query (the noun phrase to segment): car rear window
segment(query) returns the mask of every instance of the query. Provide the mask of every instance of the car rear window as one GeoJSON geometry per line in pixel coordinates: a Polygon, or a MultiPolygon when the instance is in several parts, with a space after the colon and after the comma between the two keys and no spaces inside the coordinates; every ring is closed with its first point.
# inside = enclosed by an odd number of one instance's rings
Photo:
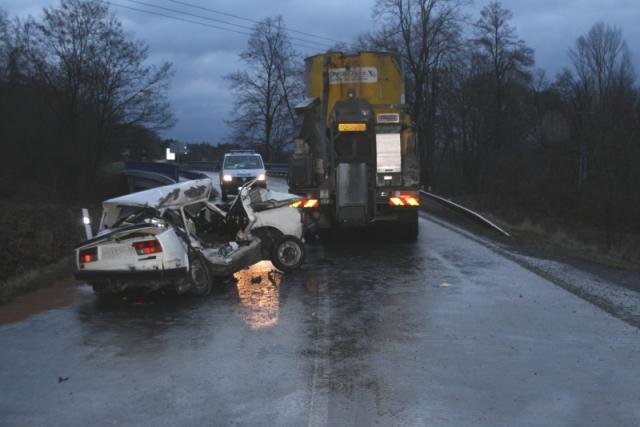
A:
{"type": "Polygon", "coordinates": [[[223,169],[262,169],[264,168],[262,160],[260,156],[256,155],[236,155],[232,156],[226,156],[224,160],[223,169]]]}

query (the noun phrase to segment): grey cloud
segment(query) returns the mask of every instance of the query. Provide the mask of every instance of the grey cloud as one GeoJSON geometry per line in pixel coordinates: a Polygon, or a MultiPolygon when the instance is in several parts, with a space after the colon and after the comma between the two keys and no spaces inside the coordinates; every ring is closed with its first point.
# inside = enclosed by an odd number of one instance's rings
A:
{"type": "MultiPolygon", "coordinates": [[[[223,120],[230,117],[233,100],[227,83],[222,77],[232,71],[241,68],[238,55],[246,45],[247,36],[155,16],[116,7],[112,7],[127,31],[150,45],[151,62],[172,61],[176,72],[169,95],[179,123],[163,135],[195,142],[205,140],[218,143],[228,132],[223,120]]],[[[640,71],[640,25],[640,1],[634,0],[502,0],[503,5],[512,10],[518,33],[536,52],[536,66],[546,69],[550,78],[568,64],[567,53],[570,46],[598,20],[620,27],[632,52],[636,69],[640,71]]],[[[361,33],[375,29],[379,24],[371,15],[376,0],[334,0],[314,1],[292,0],[267,1],[263,0],[184,0],[189,2],[256,20],[281,14],[289,28],[317,34],[349,43],[361,33]]],[[[42,6],[56,6],[58,1],[51,0],[2,0],[2,7],[11,14],[39,16],[42,6]]],[[[192,9],[164,0],[143,0],[146,2],[251,26],[251,23],[192,9]]],[[[489,1],[475,1],[467,12],[473,22],[477,19],[479,9],[489,1]]],[[[304,56],[322,51],[323,46],[316,49],[298,48],[304,56]]],[[[134,7],[147,8],[124,0],[112,1],[134,7]]],[[[300,38],[309,38],[299,34],[291,34],[300,38]]]]}

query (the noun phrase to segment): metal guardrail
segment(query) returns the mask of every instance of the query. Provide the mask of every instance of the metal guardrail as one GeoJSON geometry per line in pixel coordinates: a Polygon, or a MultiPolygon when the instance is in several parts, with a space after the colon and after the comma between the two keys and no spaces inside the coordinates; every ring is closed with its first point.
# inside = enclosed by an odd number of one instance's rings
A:
{"type": "Polygon", "coordinates": [[[509,233],[504,230],[497,225],[481,215],[461,205],[442,197],[426,191],[422,190],[420,192],[421,195],[432,199],[442,205],[448,208],[458,212],[502,234],[507,237],[511,237],[509,233]]]}

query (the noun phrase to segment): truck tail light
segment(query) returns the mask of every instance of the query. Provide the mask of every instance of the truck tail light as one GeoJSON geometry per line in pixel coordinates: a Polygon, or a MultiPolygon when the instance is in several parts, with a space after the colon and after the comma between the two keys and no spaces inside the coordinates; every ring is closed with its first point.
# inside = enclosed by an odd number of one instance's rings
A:
{"type": "Polygon", "coordinates": [[[319,200],[314,198],[310,198],[312,199],[305,199],[299,200],[291,204],[290,206],[296,208],[315,208],[319,206],[319,200]]]}
{"type": "Polygon", "coordinates": [[[417,192],[403,192],[395,191],[389,199],[389,205],[394,206],[405,206],[416,207],[420,206],[420,200],[417,192]]]}
{"type": "Polygon", "coordinates": [[[408,203],[409,206],[416,206],[414,207],[420,206],[420,200],[412,196],[406,196],[404,199],[405,202],[408,203]]]}
{"type": "Polygon", "coordinates": [[[94,248],[84,249],[79,252],[79,262],[82,263],[89,263],[97,260],[97,247],[92,247],[94,248]]]}
{"type": "Polygon", "coordinates": [[[135,249],[138,255],[145,255],[162,252],[162,248],[158,240],[154,239],[155,240],[151,240],[135,242],[132,245],[135,249]]]}

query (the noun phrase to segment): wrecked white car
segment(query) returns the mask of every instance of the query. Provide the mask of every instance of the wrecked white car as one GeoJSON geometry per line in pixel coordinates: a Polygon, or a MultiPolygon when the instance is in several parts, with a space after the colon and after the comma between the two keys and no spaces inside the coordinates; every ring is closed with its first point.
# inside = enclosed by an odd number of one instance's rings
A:
{"type": "Polygon", "coordinates": [[[208,178],[160,187],[104,201],[98,234],[76,247],[76,278],[88,282],[97,294],[118,293],[134,289],[154,290],[172,286],[178,293],[207,294],[211,291],[213,279],[218,276],[228,276],[261,260],[269,260],[279,269],[286,272],[298,268],[305,260],[305,247],[302,241],[303,229],[300,212],[290,204],[300,199],[295,195],[267,190],[256,185],[255,181],[245,184],[240,190],[239,195],[225,212],[215,202],[217,194],[208,178]]]}

